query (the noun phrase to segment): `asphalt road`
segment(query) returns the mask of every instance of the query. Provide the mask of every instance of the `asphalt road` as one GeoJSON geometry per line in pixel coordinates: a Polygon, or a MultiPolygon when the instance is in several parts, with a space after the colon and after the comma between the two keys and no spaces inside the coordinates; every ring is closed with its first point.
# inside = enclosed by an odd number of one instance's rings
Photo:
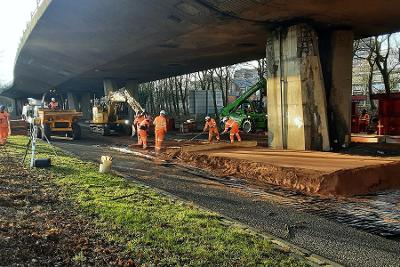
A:
{"type": "Polygon", "coordinates": [[[148,185],[168,192],[182,199],[186,200],[234,219],[264,232],[272,234],[329,259],[348,266],[400,266],[400,241],[391,240],[356,229],[311,213],[300,211],[292,206],[275,200],[273,193],[269,199],[251,193],[240,186],[229,186],[219,181],[205,177],[181,167],[163,163],[130,154],[123,153],[110,149],[111,146],[128,142],[128,138],[112,138],[86,134],[85,139],[80,141],[60,140],[54,140],[53,144],[76,155],[84,160],[98,162],[101,155],[113,155],[113,168],[134,181],[148,185]]]}

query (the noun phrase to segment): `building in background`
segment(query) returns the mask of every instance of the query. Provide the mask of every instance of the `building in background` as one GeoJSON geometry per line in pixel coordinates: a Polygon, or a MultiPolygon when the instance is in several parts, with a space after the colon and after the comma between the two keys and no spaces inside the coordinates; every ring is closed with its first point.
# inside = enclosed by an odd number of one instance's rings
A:
{"type": "Polygon", "coordinates": [[[257,70],[253,68],[253,69],[246,68],[243,68],[236,70],[234,74],[233,81],[232,89],[229,96],[233,96],[238,97],[253,85],[258,82],[259,78],[259,76],[257,70]]]}

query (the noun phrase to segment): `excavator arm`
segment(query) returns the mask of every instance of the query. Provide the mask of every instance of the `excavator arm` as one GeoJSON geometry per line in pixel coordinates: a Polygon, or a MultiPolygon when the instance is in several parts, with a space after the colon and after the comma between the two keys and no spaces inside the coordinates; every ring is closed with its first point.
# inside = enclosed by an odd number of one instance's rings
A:
{"type": "Polygon", "coordinates": [[[220,113],[221,117],[229,116],[229,114],[236,110],[239,106],[245,102],[248,98],[256,92],[260,90],[265,88],[265,83],[266,85],[265,79],[261,79],[261,80],[251,87],[243,94],[237,99],[233,102],[229,104],[225,107],[222,109],[220,113]]]}
{"type": "Polygon", "coordinates": [[[110,93],[108,97],[110,102],[125,102],[129,104],[136,114],[143,112],[144,110],[138,101],[130,94],[128,90],[125,89],[125,86],[117,91],[113,92],[110,93]]]}

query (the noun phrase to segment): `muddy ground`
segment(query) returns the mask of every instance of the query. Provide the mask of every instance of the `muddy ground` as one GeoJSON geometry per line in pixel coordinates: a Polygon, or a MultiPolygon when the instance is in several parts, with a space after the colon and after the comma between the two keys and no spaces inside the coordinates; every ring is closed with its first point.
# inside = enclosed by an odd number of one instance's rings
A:
{"type": "MultiPolygon", "coordinates": [[[[180,147],[184,146],[207,145],[206,135],[170,133],[164,144],[165,152],[157,156],[165,160],[185,164],[206,170],[220,177],[227,177],[232,176],[242,178],[261,186],[276,185],[288,189],[292,189],[308,195],[331,196],[335,197],[363,195],[388,190],[395,190],[400,188],[400,181],[397,177],[397,173],[400,172],[400,144],[354,144],[350,147],[335,153],[308,152],[303,155],[297,151],[264,155],[266,151],[272,151],[259,146],[265,146],[267,142],[267,137],[261,134],[245,135],[243,140],[257,140],[258,146],[253,153],[247,148],[240,152],[234,149],[212,150],[205,152],[180,153],[180,147]],[[197,140],[189,140],[194,136],[197,140]]],[[[131,149],[153,155],[152,138],[150,138],[150,147],[145,151],[135,144],[131,145],[131,149]]],[[[221,143],[228,143],[227,136],[223,136],[221,143]]]]}
{"type": "Polygon", "coordinates": [[[51,178],[44,175],[33,174],[28,170],[22,167],[15,158],[4,156],[5,150],[0,148],[1,157],[0,162],[0,266],[43,266],[100,265],[132,266],[134,261],[124,254],[124,248],[106,241],[101,234],[101,228],[93,224],[90,217],[79,212],[63,195],[53,182],[51,178]]]}

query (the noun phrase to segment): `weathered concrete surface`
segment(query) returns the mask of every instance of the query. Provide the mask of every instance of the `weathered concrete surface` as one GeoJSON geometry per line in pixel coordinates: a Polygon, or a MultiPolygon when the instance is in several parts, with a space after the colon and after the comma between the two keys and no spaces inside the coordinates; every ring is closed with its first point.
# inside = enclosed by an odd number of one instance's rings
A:
{"type": "Polygon", "coordinates": [[[247,1],[237,0],[224,1],[216,0],[138,0],[134,1],[122,0],[83,0],[79,1],[47,0],[42,2],[47,9],[43,8],[34,19],[34,23],[23,37],[24,45],[20,48],[15,69],[15,84],[6,94],[15,97],[30,94],[39,94],[53,87],[66,91],[96,90],[102,93],[102,79],[107,78],[114,78],[121,82],[133,79],[142,82],[227,64],[258,58],[264,55],[265,40],[271,29],[281,25],[292,25],[305,20],[316,27],[318,31],[327,31],[344,28],[353,30],[357,38],[387,32],[393,32],[400,29],[400,17],[398,13],[400,2],[396,0],[355,0],[351,1],[335,0],[328,1],[312,0],[299,1],[295,0],[247,1]]]}
{"type": "Polygon", "coordinates": [[[77,97],[74,93],[68,92],[67,95],[68,105],[68,109],[73,109],[78,110],[78,101],[77,97]]]}
{"type": "Polygon", "coordinates": [[[317,32],[306,24],[300,24],[277,32],[267,43],[267,62],[269,69],[267,80],[268,128],[271,136],[268,140],[272,148],[307,150],[311,149],[320,150],[330,150],[328,128],[326,98],[324,83],[319,55],[317,32]]]}
{"type": "Polygon", "coordinates": [[[331,83],[329,98],[329,107],[331,119],[331,134],[333,135],[331,138],[334,146],[341,147],[348,147],[350,143],[351,129],[351,106],[352,84],[352,72],[353,46],[354,36],[352,31],[337,31],[332,34],[331,39],[331,77],[326,77],[327,79],[331,79],[330,85],[331,83]]]}
{"type": "Polygon", "coordinates": [[[89,92],[86,92],[81,95],[79,103],[80,103],[80,110],[83,114],[83,119],[86,120],[90,120],[92,116],[91,112],[91,103],[92,97],[89,92]]]}

